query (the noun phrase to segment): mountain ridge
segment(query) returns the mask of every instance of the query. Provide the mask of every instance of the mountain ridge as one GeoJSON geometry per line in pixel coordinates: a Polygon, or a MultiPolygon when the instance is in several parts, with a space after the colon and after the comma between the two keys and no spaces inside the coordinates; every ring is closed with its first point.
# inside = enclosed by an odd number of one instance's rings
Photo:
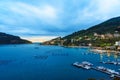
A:
{"type": "Polygon", "coordinates": [[[83,35],[92,34],[96,32],[100,34],[104,34],[104,33],[113,33],[117,29],[117,25],[119,27],[120,26],[120,17],[115,17],[108,20],[106,21],[99,23],[100,24],[95,25],[85,30],[80,30],[62,38],[68,38],[70,36],[74,35],[75,33],[76,35],[81,35],[82,36],[82,33],[83,35]],[[103,28],[102,31],[100,31],[102,27],[103,28]],[[108,27],[111,27],[111,29],[109,28],[108,27]],[[111,26],[111,25],[113,25],[111,26]],[[107,28],[106,28],[107,27],[107,28]],[[114,30],[114,31],[113,30],[114,30]],[[104,32],[103,32],[104,31],[104,32]]]}
{"type": "Polygon", "coordinates": [[[114,45],[115,42],[120,40],[120,17],[115,17],[113,18],[112,18],[101,23],[93,26],[89,28],[84,30],[80,30],[64,37],[59,40],[57,38],[56,40],[54,39],[43,43],[43,44],[47,44],[46,43],[50,45],[53,45],[60,44],[64,46],[77,46],[81,45],[83,46],[87,46],[91,43],[94,46],[110,46],[114,45]]]}
{"type": "Polygon", "coordinates": [[[0,44],[24,44],[33,43],[29,41],[28,40],[22,39],[18,36],[13,36],[15,35],[8,34],[1,32],[0,33],[0,44]]]}

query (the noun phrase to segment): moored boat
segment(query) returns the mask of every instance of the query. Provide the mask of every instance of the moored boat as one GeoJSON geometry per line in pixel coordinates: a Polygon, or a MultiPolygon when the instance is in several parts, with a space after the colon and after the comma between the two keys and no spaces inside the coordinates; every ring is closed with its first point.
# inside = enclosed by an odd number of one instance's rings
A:
{"type": "Polygon", "coordinates": [[[106,68],[102,66],[99,66],[95,68],[97,70],[107,74],[112,75],[109,77],[120,77],[119,71],[118,73],[117,71],[107,68],[106,68]]]}
{"type": "Polygon", "coordinates": [[[75,62],[74,64],[73,62],[73,66],[75,66],[79,68],[87,69],[91,69],[91,66],[92,64],[88,62],[84,62],[80,63],[79,62],[75,62]]]}
{"type": "Polygon", "coordinates": [[[83,61],[82,64],[90,66],[93,66],[93,64],[89,62],[85,61],[83,61]]]}

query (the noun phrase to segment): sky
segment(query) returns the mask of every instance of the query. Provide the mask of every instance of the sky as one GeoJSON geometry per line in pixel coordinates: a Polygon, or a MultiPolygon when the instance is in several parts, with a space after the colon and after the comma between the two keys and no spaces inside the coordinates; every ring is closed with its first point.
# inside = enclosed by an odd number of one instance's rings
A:
{"type": "Polygon", "coordinates": [[[120,16],[120,7],[119,9],[120,4],[120,0],[0,0],[0,32],[3,32],[15,35],[17,35],[23,38],[30,40],[34,42],[38,42],[38,41],[42,42],[59,36],[64,36],[83,29],[86,29],[92,26],[100,23],[111,18],[120,16]]]}

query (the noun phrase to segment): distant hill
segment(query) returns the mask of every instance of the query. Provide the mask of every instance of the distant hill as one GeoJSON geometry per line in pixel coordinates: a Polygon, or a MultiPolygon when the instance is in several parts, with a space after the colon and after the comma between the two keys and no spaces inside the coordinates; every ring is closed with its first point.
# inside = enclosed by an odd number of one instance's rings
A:
{"type": "Polygon", "coordinates": [[[58,41],[58,39],[54,39],[50,41],[44,42],[47,43],[52,43],[53,46],[55,42],[55,46],[56,44],[60,44],[64,46],[86,46],[90,45],[100,47],[108,46],[112,46],[114,45],[116,41],[120,41],[120,17],[116,17],[111,19],[110,19],[99,24],[91,27],[85,30],[81,30],[73,33],[62,38],[58,41]]]}
{"type": "Polygon", "coordinates": [[[4,33],[0,32],[0,44],[21,44],[32,43],[30,41],[22,39],[18,36],[16,36],[4,33]]]}
{"type": "Polygon", "coordinates": [[[110,33],[115,33],[113,32],[118,31],[120,34],[120,17],[117,17],[110,19],[104,22],[97,25],[93,26],[86,30],[81,30],[77,32],[71,34],[67,36],[63,37],[63,39],[70,39],[75,37],[78,36],[92,35],[95,33],[101,34],[110,33]]]}

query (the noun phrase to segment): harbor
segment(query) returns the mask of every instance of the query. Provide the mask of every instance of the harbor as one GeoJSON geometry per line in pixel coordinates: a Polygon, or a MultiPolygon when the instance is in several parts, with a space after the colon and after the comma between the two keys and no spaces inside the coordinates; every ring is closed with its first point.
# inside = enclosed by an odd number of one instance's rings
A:
{"type": "Polygon", "coordinates": [[[90,70],[90,69],[98,71],[106,74],[110,75],[110,78],[115,78],[116,77],[120,78],[120,73],[114,70],[101,66],[95,66],[97,67],[93,66],[93,64],[92,63],[85,61],[81,62],[82,63],[77,62],[73,63],[73,66],[75,66],[79,68],[84,68],[82,69],[90,70]]]}
{"type": "Polygon", "coordinates": [[[4,52],[2,54],[1,52],[0,59],[1,62],[0,67],[0,80],[41,80],[88,80],[91,78],[93,78],[95,80],[110,80],[114,79],[110,77],[115,77],[114,74],[112,75],[106,73],[99,70],[96,70],[98,69],[97,66],[103,66],[108,69],[115,70],[115,71],[120,73],[120,67],[119,65],[107,64],[100,63],[100,61],[106,61],[104,62],[111,61],[120,61],[120,57],[115,57],[114,54],[107,55],[106,53],[101,54],[97,53],[89,52],[89,48],[66,48],[58,46],[39,46],[35,44],[29,44],[25,45],[16,45],[16,47],[12,46],[14,45],[5,46],[1,46],[1,48],[0,50],[4,52]],[[82,66],[77,67],[78,64],[81,64],[82,66]],[[16,77],[12,77],[15,73],[16,75],[16,77]],[[22,77],[24,73],[25,78],[22,78],[22,77]],[[39,47],[39,49],[35,49],[35,47],[39,47]],[[76,62],[76,64],[73,65],[74,62],[76,62]],[[94,67],[95,69],[93,69],[94,67]],[[12,55],[14,56],[11,56],[12,55]]]}

